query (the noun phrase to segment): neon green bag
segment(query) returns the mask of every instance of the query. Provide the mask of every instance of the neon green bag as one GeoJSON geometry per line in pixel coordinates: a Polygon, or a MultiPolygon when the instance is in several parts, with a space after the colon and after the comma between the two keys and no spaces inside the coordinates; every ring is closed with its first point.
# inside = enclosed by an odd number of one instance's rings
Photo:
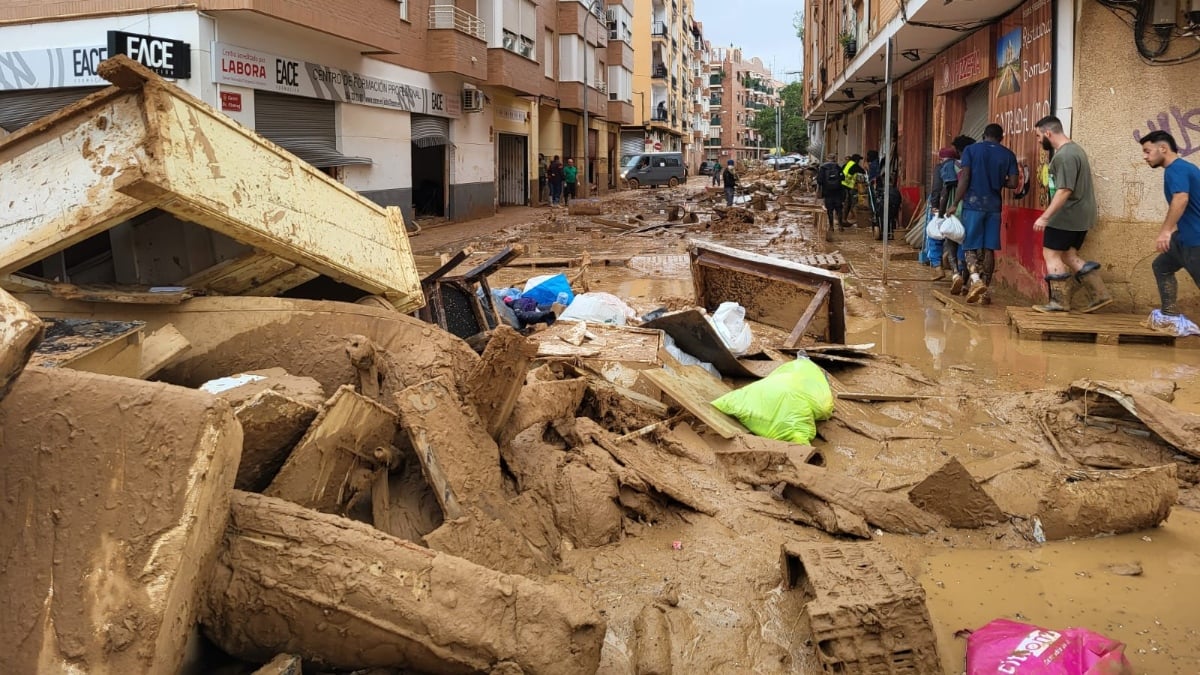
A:
{"type": "Polygon", "coordinates": [[[816,435],[816,421],[830,419],[834,409],[834,398],[828,382],[819,366],[804,357],[780,366],[766,378],[724,395],[711,403],[715,408],[737,419],[755,435],[800,444],[809,444],[816,435]]]}

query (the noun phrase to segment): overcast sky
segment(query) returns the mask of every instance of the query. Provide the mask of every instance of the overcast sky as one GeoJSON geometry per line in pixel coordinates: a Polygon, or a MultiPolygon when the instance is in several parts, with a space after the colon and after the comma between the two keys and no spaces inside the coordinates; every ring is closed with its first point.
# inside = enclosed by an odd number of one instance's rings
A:
{"type": "Polygon", "coordinates": [[[801,42],[796,36],[792,23],[794,14],[803,8],[802,0],[756,0],[741,2],[737,0],[695,0],[696,19],[702,23],[705,38],[715,47],[741,47],[745,59],[758,56],[768,68],[772,68],[773,57],[775,78],[785,82],[792,82],[795,76],[785,76],[784,72],[801,70],[801,42]]]}

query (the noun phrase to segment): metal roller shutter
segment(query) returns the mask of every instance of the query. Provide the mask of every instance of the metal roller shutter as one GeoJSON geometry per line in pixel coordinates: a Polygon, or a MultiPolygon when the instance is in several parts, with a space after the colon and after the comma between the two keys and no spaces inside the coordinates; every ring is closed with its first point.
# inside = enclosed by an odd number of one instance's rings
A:
{"type": "Polygon", "coordinates": [[[66,88],[10,91],[0,92],[0,127],[9,132],[13,132],[43,117],[53,113],[95,92],[102,90],[105,87],[85,87],[81,88],[66,88]]]}
{"type": "Polygon", "coordinates": [[[412,142],[418,146],[424,148],[449,144],[449,121],[444,118],[413,114],[411,118],[412,142]]]}
{"type": "Polygon", "coordinates": [[[989,83],[985,82],[977,85],[969,92],[965,98],[966,107],[963,125],[963,134],[968,136],[977,141],[982,139],[984,128],[988,125],[989,113],[989,83]]]}
{"type": "Polygon", "coordinates": [[[263,91],[255,91],[255,131],[315,167],[322,168],[351,165],[372,164],[371,158],[345,156],[336,149],[336,111],[335,102],[263,91]]]}
{"type": "Polygon", "coordinates": [[[639,154],[645,151],[645,145],[644,136],[640,131],[633,133],[623,133],[621,137],[621,163],[624,164],[626,158],[632,155],[639,154]]]}

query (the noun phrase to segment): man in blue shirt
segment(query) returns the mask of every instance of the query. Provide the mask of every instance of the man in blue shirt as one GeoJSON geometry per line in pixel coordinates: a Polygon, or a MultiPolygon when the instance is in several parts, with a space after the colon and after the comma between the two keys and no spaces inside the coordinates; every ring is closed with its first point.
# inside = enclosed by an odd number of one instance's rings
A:
{"type": "Polygon", "coordinates": [[[1015,189],[1019,183],[1016,154],[1001,144],[1004,135],[1003,128],[997,124],[989,124],[985,129],[982,141],[968,146],[962,154],[957,201],[950,213],[958,213],[966,233],[962,244],[970,277],[967,301],[987,304],[991,301],[988,290],[995,268],[995,252],[1001,248],[1001,234],[1002,188],[1015,189]]]}
{"type": "Polygon", "coordinates": [[[1170,315],[1179,315],[1177,303],[1178,285],[1175,275],[1181,269],[1185,269],[1200,287],[1200,169],[1179,156],[1177,143],[1171,134],[1162,130],[1149,133],[1141,139],[1144,159],[1151,168],[1164,168],[1164,195],[1168,203],[1168,211],[1156,242],[1156,248],[1159,253],[1152,265],[1160,296],[1162,313],[1170,315]]]}

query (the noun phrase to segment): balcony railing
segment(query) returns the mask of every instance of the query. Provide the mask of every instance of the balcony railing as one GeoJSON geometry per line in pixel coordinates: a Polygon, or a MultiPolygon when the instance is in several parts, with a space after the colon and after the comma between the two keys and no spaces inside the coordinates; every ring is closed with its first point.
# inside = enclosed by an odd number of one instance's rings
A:
{"type": "Polygon", "coordinates": [[[659,79],[666,79],[668,76],[668,72],[665,66],[661,65],[654,67],[652,71],[652,78],[659,79]]]}
{"type": "Polygon", "coordinates": [[[652,36],[666,37],[667,33],[666,23],[662,21],[655,21],[652,25],[652,36]]]}
{"type": "Polygon", "coordinates": [[[593,88],[603,93],[607,93],[607,83],[602,79],[596,79],[593,83],[593,88]]]}
{"type": "Polygon", "coordinates": [[[664,110],[654,110],[651,116],[651,121],[658,122],[666,122],[668,119],[668,113],[664,110]]]}
{"type": "Polygon", "coordinates": [[[483,21],[478,17],[453,5],[431,5],[429,16],[429,29],[452,29],[466,34],[481,40],[485,40],[485,26],[483,21]]]}

